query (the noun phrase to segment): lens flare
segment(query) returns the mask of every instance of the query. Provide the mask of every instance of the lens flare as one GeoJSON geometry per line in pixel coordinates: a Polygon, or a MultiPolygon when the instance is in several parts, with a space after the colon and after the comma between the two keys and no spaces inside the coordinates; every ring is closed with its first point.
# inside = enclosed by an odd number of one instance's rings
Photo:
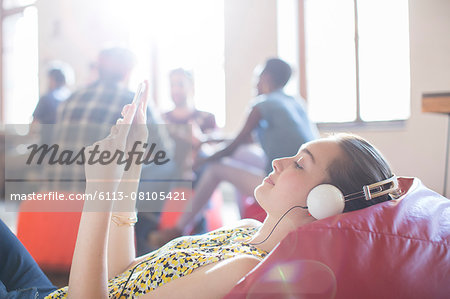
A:
{"type": "Polygon", "coordinates": [[[249,291],[247,298],[300,298],[304,299],[309,298],[334,298],[336,294],[336,277],[332,270],[326,265],[318,261],[310,260],[296,260],[287,262],[279,263],[269,268],[252,286],[249,291]]]}

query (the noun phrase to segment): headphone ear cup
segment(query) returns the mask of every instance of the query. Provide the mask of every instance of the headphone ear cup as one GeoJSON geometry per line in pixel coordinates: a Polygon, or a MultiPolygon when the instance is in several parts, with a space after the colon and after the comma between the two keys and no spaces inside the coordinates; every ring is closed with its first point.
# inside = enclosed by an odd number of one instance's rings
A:
{"type": "Polygon", "coordinates": [[[332,185],[328,184],[321,184],[312,189],[308,195],[307,200],[307,205],[309,213],[316,219],[321,219],[339,214],[343,212],[345,204],[345,200],[344,196],[340,190],[336,187],[332,185]]]}

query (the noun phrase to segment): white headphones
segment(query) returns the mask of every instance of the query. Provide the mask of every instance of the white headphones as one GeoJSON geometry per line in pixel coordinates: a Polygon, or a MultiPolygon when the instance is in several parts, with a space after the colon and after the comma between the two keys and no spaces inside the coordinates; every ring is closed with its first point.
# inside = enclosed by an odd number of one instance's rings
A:
{"type": "Polygon", "coordinates": [[[398,182],[397,178],[394,174],[391,178],[372,184],[364,186],[362,191],[350,194],[344,196],[342,192],[338,188],[333,185],[327,184],[321,184],[312,189],[308,195],[307,200],[307,209],[312,216],[317,219],[321,219],[342,213],[343,212],[346,201],[365,198],[365,200],[370,200],[377,197],[394,192],[398,189],[398,182]]]}

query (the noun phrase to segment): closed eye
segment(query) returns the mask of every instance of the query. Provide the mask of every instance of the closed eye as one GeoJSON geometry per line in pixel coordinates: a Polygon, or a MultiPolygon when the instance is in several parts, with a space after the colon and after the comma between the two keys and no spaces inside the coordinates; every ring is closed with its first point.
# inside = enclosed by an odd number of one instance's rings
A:
{"type": "Polygon", "coordinates": [[[293,162],[295,163],[296,168],[300,169],[304,169],[303,168],[297,161],[293,162]]]}

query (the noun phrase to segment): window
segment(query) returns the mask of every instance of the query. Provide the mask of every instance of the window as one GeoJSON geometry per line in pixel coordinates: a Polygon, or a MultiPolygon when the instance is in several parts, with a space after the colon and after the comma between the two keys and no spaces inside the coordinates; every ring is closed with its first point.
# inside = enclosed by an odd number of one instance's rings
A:
{"type": "MultiPolygon", "coordinates": [[[[195,104],[200,109],[214,113],[218,124],[223,126],[225,121],[225,83],[223,66],[224,62],[224,15],[223,0],[170,0],[158,1],[136,0],[101,0],[91,2],[85,16],[89,21],[82,24],[92,24],[91,15],[95,16],[97,26],[86,39],[87,40],[98,33],[98,39],[93,40],[92,47],[99,47],[111,45],[128,46],[138,57],[138,63],[130,83],[130,88],[136,88],[137,82],[150,77],[154,97],[163,110],[170,109],[171,105],[168,78],[168,73],[172,68],[183,67],[194,72],[195,81],[195,104]]],[[[4,115],[3,122],[12,123],[28,123],[39,97],[38,90],[38,75],[37,12],[35,7],[31,6],[35,0],[0,0],[3,4],[4,14],[8,13],[3,19],[3,95],[0,99],[0,113],[4,115]],[[16,107],[22,107],[20,111],[16,107]]],[[[76,0],[66,5],[77,10],[76,0]]],[[[80,32],[84,29],[83,25],[80,32]]]]}
{"type": "MultiPolygon", "coordinates": [[[[130,48],[137,54],[139,63],[132,79],[132,84],[136,85],[140,78],[152,78],[153,96],[162,110],[172,109],[168,76],[171,69],[182,67],[193,72],[195,84],[195,104],[198,109],[211,112],[216,116],[216,121],[219,126],[225,126],[225,79],[223,66],[224,62],[224,9],[223,0],[180,0],[148,1],[134,0],[136,9],[130,14],[130,48]]],[[[128,6],[134,7],[126,2],[128,6]]]]}
{"type": "Polygon", "coordinates": [[[4,8],[1,21],[3,33],[2,38],[2,66],[1,70],[2,74],[2,97],[1,106],[2,116],[1,120],[5,123],[25,124],[30,122],[33,111],[39,97],[38,84],[38,52],[37,9],[29,4],[35,1],[19,1],[5,0],[1,2],[4,8]]]}
{"type": "Polygon", "coordinates": [[[370,1],[366,0],[303,0],[304,8],[304,19],[306,70],[306,91],[310,115],[313,121],[330,123],[402,120],[407,119],[410,113],[409,31],[408,16],[408,0],[391,1],[387,0],[370,1]]]}

